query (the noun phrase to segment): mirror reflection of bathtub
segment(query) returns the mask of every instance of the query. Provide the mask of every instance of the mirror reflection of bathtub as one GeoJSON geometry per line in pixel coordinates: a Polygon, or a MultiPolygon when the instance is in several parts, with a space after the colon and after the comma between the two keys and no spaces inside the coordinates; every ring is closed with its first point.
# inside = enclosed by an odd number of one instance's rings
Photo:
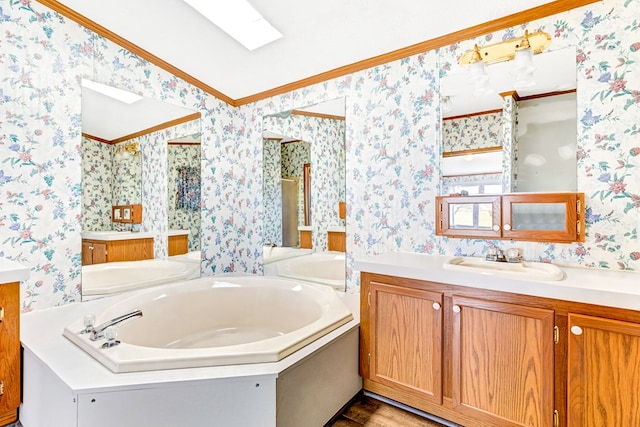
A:
{"type": "Polygon", "coordinates": [[[106,296],[132,290],[145,288],[177,281],[198,278],[200,274],[200,252],[194,252],[183,255],[174,256],[167,260],[157,259],[105,263],[82,266],[83,300],[106,296]]]}
{"type": "MultiPolygon", "coordinates": [[[[288,257],[265,265],[265,275],[274,275],[329,286],[337,290],[344,291],[346,288],[346,277],[345,273],[346,263],[345,253],[341,252],[325,251],[327,252],[316,252],[288,257]]],[[[283,249],[297,249],[291,248],[280,248],[283,249]]],[[[298,248],[297,251],[304,251],[298,248]]]]}

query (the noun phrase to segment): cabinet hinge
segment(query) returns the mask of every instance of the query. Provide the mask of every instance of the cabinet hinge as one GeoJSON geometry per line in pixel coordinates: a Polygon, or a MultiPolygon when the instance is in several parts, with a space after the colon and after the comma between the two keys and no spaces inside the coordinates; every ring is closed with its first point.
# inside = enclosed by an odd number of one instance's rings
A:
{"type": "Polygon", "coordinates": [[[554,410],[553,417],[553,425],[554,427],[558,427],[559,425],[559,414],[557,410],[554,410]]]}
{"type": "Polygon", "coordinates": [[[559,340],[559,329],[557,325],[555,326],[554,327],[553,335],[554,339],[554,343],[557,344],[558,344],[559,340]]]}

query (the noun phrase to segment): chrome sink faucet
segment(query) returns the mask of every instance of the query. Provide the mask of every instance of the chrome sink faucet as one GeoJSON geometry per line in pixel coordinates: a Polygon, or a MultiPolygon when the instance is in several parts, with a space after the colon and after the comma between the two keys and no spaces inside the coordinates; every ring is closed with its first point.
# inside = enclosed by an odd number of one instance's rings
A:
{"type": "Polygon", "coordinates": [[[496,246],[492,245],[487,248],[487,253],[485,257],[485,261],[503,262],[518,263],[522,261],[522,257],[518,248],[509,248],[506,252],[496,246]]]}
{"type": "Polygon", "coordinates": [[[89,331],[90,337],[89,337],[92,341],[96,341],[100,339],[106,337],[104,333],[106,329],[116,325],[124,321],[134,317],[142,317],[143,315],[141,310],[138,309],[131,312],[114,318],[96,327],[92,327],[92,325],[87,325],[87,330],[89,331]]]}

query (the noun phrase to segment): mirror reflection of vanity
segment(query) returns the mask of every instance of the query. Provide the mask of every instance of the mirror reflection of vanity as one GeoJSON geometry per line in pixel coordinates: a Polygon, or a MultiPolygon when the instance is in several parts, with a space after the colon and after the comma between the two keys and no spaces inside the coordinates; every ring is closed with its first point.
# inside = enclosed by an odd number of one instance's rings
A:
{"type": "Polygon", "coordinates": [[[199,271],[200,229],[199,191],[200,187],[200,115],[186,108],[139,96],[132,104],[127,104],[90,87],[86,87],[83,80],[82,97],[83,207],[83,287],[88,289],[86,281],[87,267],[96,268],[103,262],[135,261],[166,258],[169,252],[168,241],[174,235],[185,238],[183,254],[198,253],[194,258],[195,269],[199,271]],[[189,163],[182,184],[182,207],[199,206],[185,215],[175,214],[179,210],[174,197],[181,183],[168,169],[178,170],[182,162],[189,163]],[[169,139],[188,146],[189,156],[176,155],[181,149],[173,149],[168,146],[169,139]],[[162,213],[165,203],[168,228],[150,216],[162,213]],[[143,180],[153,181],[153,185],[144,185],[143,180]],[[166,185],[159,185],[158,179],[166,180],[166,185]],[[126,218],[133,211],[137,215],[126,218]]]}
{"type": "MultiPolygon", "coordinates": [[[[292,110],[265,116],[263,120],[263,166],[264,188],[264,244],[263,257],[266,275],[270,270],[267,265],[285,258],[310,253],[328,252],[330,235],[340,234],[344,239],[346,229],[340,207],[345,200],[345,98],[340,98],[311,106],[299,107],[292,110]]],[[[345,277],[346,262],[342,255],[341,280],[345,277]]]]}
{"type": "Polygon", "coordinates": [[[548,241],[584,241],[584,196],[576,192],[577,184],[576,132],[577,124],[576,81],[576,52],[573,46],[534,55],[533,80],[523,87],[514,87],[513,60],[485,65],[488,82],[482,91],[478,91],[477,80],[470,77],[468,68],[453,64],[450,51],[443,50],[442,61],[451,70],[441,80],[442,112],[442,157],[441,196],[436,199],[437,234],[452,237],[548,241]]]}

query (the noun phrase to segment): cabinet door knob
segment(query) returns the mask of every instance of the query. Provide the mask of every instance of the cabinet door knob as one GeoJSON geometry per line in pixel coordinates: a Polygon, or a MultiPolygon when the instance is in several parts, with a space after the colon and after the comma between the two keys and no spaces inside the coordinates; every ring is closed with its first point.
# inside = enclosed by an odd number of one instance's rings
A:
{"type": "Polygon", "coordinates": [[[511,228],[510,224],[504,224],[504,229],[508,231],[512,229],[511,228]]]}
{"type": "Polygon", "coordinates": [[[583,332],[582,328],[576,325],[575,325],[570,328],[570,329],[573,334],[578,336],[582,334],[583,332]]]}
{"type": "Polygon", "coordinates": [[[498,231],[500,230],[500,226],[496,224],[495,223],[492,227],[493,232],[494,231],[498,231]]]}
{"type": "Polygon", "coordinates": [[[4,320],[4,307],[0,306],[0,322],[1,324],[4,320]]]}
{"type": "Polygon", "coordinates": [[[0,381],[0,395],[1,397],[4,393],[4,383],[1,379],[0,381]]]}
{"type": "Polygon", "coordinates": [[[438,302],[434,302],[433,305],[433,309],[437,311],[440,310],[441,306],[438,302]]]}
{"type": "Polygon", "coordinates": [[[456,305],[453,305],[452,309],[454,313],[459,313],[461,310],[460,306],[456,305]]]}

